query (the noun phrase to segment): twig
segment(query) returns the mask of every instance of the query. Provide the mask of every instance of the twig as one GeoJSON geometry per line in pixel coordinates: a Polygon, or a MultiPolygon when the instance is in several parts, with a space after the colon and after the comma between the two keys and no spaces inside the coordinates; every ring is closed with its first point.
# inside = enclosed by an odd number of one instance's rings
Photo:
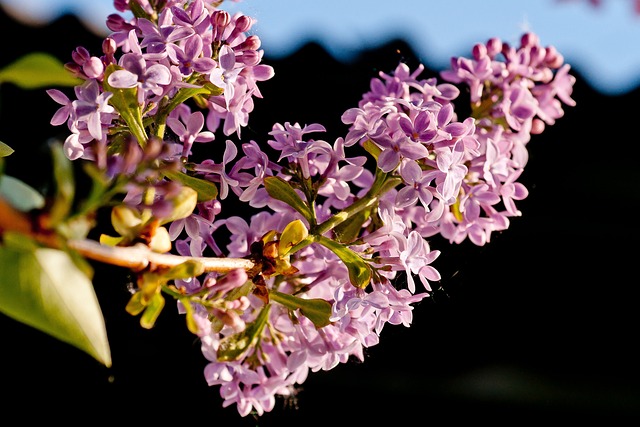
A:
{"type": "Polygon", "coordinates": [[[170,267],[178,265],[188,260],[194,260],[200,262],[204,267],[205,272],[227,272],[236,269],[248,270],[255,266],[253,262],[247,259],[239,258],[193,257],[156,253],[143,244],[128,247],[110,246],[101,244],[94,240],[71,240],[67,242],[69,246],[87,258],[97,261],[138,271],[143,269],[150,265],[170,267]]]}

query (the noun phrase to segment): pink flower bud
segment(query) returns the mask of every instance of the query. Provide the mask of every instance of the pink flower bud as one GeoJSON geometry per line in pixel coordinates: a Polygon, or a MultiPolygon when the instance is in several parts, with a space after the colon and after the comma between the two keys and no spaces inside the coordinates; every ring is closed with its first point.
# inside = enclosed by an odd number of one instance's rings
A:
{"type": "Polygon", "coordinates": [[[104,65],[100,59],[96,57],[91,57],[83,66],[83,70],[87,77],[92,78],[98,78],[103,75],[104,71],[104,65]]]}
{"type": "Polygon", "coordinates": [[[534,118],[532,122],[531,129],[531,134],[540,134],[544,131],[545,127],[545,123],[541,120],[537,118],[534,118]]]}
{"type": "Polygon", "coordinates": [[[73,61],[80,65],[84,65],[85,62],[89,60],[91,56],[88,50],[81,46],[75,49],[71,54],[73,61]]]}
{"type": "Polygon", "coordinates": [[[536,34],[529,32],[524,34],[521,38],[521,47],[534,46],[539,44],[539,38],[536,34]]]}
{"type": "Polygon", "coordinates": [[[250,29],[253,24],[253,21],[251,17],[244,15],[240,15],[237,19],[235,23],[235,31],[238,32],[244,32],[250,29]]]}
{"type": "Polygon", "coordinates": [[[502,41],[498,38],[493,38],[489,39],[486,45],[487,49],[487,54],[492,58],[499,54],[502,50],[502,41]]]}
{"type": "Polygon", "coordinates": [[[216,10],[211,16],[211,22],[214,28],[219,29],[226,27],[230,23],[231,19],[229,13],[225,11],[221,10],[216,10]]]}
{"type": "Polygon", "coordinates": [[[483,58],[483,57],[487,55],[487,50],[486,46],[480,43],[478,43],[473,46],[472,50],[472,54],[474,58],[474,59],[479,60],[483,58]]]}

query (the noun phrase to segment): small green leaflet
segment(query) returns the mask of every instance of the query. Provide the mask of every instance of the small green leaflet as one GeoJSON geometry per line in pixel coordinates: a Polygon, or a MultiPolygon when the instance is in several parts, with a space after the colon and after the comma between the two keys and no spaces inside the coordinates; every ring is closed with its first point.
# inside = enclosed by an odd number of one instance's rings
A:
{"type": "Polygon", "coordinates": [[[168,171],[163,174],[171,180],[181,183],[186,186],[190,187],[197,192],[197,200],[199,203],[215,199],[219,193],[214,183],[209,181],[188,175],[178,171],[168,171]]]}
{"type": "Polygon", "coordinates": [[[323,236],[319,236],[316,241],[329,249],[341,259],[346,266],[348,270],[350,281],[356,287],[364,289],[369,283],[372,277],[372,272],[370,266],[356,253],[347,247],[340,244],[330,239],[323,236]]]}
{"type": "Polygon", "coordinates": [[[56,192],[56,196],[52,205],[49,211],[49,219],[53,227],[63,221],[71,211],[75,195],[75,183],[74,170],[71,161],[64,155],[63,146],[60,142],[51,145],[56,192]]]}
{"type": "Polygon", "coordinates": [[[308,221],[309,225],[314,223],[312,213],[308,205],[304,203],[304,202],[289,183],[280,177],[272,176],[264,178],[264,186],[270,196],[287,204],[300,213],[308,221]]]}
{"type": "Polygon", "coordinates": [[[254,322],[248,324],[244,331],[226,337],[221,340],[217,353],[217,359],[222,362],[239,360],[252,348],[254,347],[259,340],[263,330],[267,323],[271,305],[266,305],[258,315],[254,322]]]}
{"type": "Polygon", "coordinates": [[[305,299],[273,290],[269,292],[269,296],[272,301],[277,302],[292,310],[300,309],[300,312],[312,322],[313,322],[316,328],[321,328],[330,324],[330,320],[332,305],[325,300],[317,298],[313,299],[305,299]]]}
{"type": "Polygon", "coordinates": [[[11,155],[14,151],[11,147],[1,141],[0,142],[0,157],[5,157],[11,155]]]}

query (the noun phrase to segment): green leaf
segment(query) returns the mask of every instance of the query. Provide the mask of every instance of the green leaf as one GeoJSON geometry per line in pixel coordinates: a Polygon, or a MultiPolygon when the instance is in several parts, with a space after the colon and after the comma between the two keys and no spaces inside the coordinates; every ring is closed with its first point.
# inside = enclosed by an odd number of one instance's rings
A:
{"type": "Polygon", "coordinates": [[[185,321],[188,329],[191,333],[196,334],[198,333],[198,326],[194,317],[194,310],[189,298],[183,298],[179,300],[181,301],[185,311],[185,321]]]}
{"type": "Polygon", "coordinates": [[[287,204],[300,213],[307,220],[309,224],[313,224],[313,216],[309,207],[300,197],[291,185],[290,183],[279,177],[273,176],[264,178],[264,186],[270,196],[287,204]]]}
{"type": "Polygon", "coordinates": [[[110,236],[105,234],[101,234],[99,238],[99,242],[102,244],[110,246],[117,246],[117,245],[125,240],[124,237],[120,236],[110,236]]]}
{"type": "Polygon", "coordinates": [[[177,265],[172,267],[165,272],[162,273],[162,277],[167,280],[176,280],[174,279],[184,280],[198,276],[204,273],[204,268],[203,264],[197,261],[193,260],[187,260],[177,265]]]}
{"type": "Polygon", "coordinates": [[[271,290],[269,293],[270,300],[281,304],[292,310],[296,310],[299,309],[301,313],[311,321],[312,321],[317,328],[321,328],[330,324],[330,320],[332,305],[325,300],[317,298],[313,299],[305,299],[277,291],[271,290]]]}
{"type": "Polygon", "coordinates": [[[142,292],[137,292],[132,295],[125,307],[125,311],[131,315],[135,316],[143,312],[146,307],[147,301],[143,301],[143,296],[142,292]]]}
{"type": "Polygon", "coordinates": [[[144,224],[143,224],[140,213],[135,208],[122,204],[113,207],[111,213],[111,221],[115,231],[126,239],[132,240],[137,236],[140,229],[144,224]]]}
{"type": "Polygon", "coordinates": [[[197,192],[197,202],[203,202],[208,201],[216,198],[218,194],[218,190],[214,183],[200,178],[194,177],[178,171],[164,171],[164,176],[172,180],[180,183],[193,189],[197,192]]]}
{"type": "Polygon", "coordinates": [[[340,258],[346,266],[348,270],[350,281],[353,285],[359,288],[366,288],[370,281],[372,276],[372,272],[370,266],[356,253],[347,247],[340,244],[330,239],[323,236],[318,236],[317,242],[328,248],[340,258]]]}
{"type": "Polygon", "coordinates": [[[62,144],[56,143],[51,145],[56,192],[53,204],[49,212],[49,219],[51,226],[55,227],[59,223],[64,220],[71,210],[75,195],[75,186],[74,171],[71,161],[65,155],[63,151],[62,144]]]}
{"type": "Polygon", "coordinates": [[[308,236],[308,230],[301,220],[298,219],[291,222],[286,226],[281,234],[278,246],[278,256],[283,257],[288,254],[292,247],[298,244],[308,236]]]}
{"type": "Polygon", "coordinates": [[[14,236],[10,239],[5,239],[6,246],[0,246],[0,311],[16,320],[42,331],[87,353],[109,368],[112,362],[104,320],[93,286],[88,277],[79,270],[66,252],[54,249],[40,248],[24,236],[14,236]]]}
{"type": "Polygon", "coordinates": [[[162,218],[161,225],[169,223],[179,219],[185,218],[192,214],[198,202],[198,192],[192,188],[184,185],[180,190],[179,194],[171,198],[171,202],[173,206],[173,209],[170,215],[162,218]]]}
{"type": "Polygon", "coordinates": [[[17,179],[7,175],[0,175],[0,196],[16,209],[23,212],[27,212],[33,209],[39,209],[45,206],[45,200],[43,196],[29,185],[17,179]]]}
{"type": "Polygon", "coordinates": [[[33,52],[22,57],[0,70],[0,83],[12,83],[23,89],[31,89],[54,86],[75,86],[82,83],[82,80],[73,76],[69,71],[64,68],[64,64],[52,55],[42,52],[33,52]]]}
{"type": "Polygon", "coordinates": [[[374,157],[376,161],[377,161],[380,154],[382,150],[370,139],[367,139],[363,144],[363,148],[370,154],[374,157]]]}
{"type": "Polygon", "coordinates": [[[165,300],[161,293],[156,293],[149,301],[140,319],[140,325],[146,329],[150,329],[154,326],[156,321],[165,305],[165,300]]]}
{"type": "Polygon", "coordinates": [[[363,225],[369,218],[371,213],[371,209],[364,209],[358,212],[343,222],[339,224],[333,229],[336,237],[336,241],[345,244],[353,242],[359,235],[363,225]]]}
{"type": "Polygon", "coordinates": [[[188,99],[202,95],[207,97],[219,95],[223,93],[223,89],[219,88],[214,85],[210,83],[207,83],[201,87],[195,88],[181,88],[171,100],[169,104],[166,107],[166,114],[175,109],[179,105],[185,103],[188,99]]]}
{"type": "Polygon", "coordinates": [[[8,156],[14,152],[14,150],[9,146],[1,141],[0,142],[0,157],[4,157],[8,156]]]}
{"type": "Polygon", "coordinates": [[[81,203],[81,213],[91,213],[95,210],[107,204],[111,195],[107,194],[110,189],[110,183],[104,173],[96,167],[94,163],[88,162],[82,165],[84,171],[91,180],[91,190],[90,192],[81,203]]]}
{"type": "Polygon", "coordinates": [[[270,309],[270,305],[266,305],[259,314],[254,322],[248,324],[244,331],[224,337],[220,342],[217,352],[217,359],[222,362],[238,360],[258,342],[264,328],[267,323],[270,309]]]}

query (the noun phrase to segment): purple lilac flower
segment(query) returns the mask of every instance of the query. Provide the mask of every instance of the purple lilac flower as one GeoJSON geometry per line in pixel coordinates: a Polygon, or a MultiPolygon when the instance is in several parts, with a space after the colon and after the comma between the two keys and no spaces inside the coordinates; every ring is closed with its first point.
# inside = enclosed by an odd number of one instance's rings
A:
{"type": "Polygon", "coordinates": [[[178,137],[183,146],[182,157],[188,157],[191,153],[191,148],[194,142],[206,143],[214,140],[215,136],[212,132],[203,130],[205,120],[202,111],[197,111],[192,113],[187,113],[187,116],[178,118],[171,116],[167,118],[167,124],[178,137]]]}
{"type": "Polygon", "coordinates": [[[220,199],[222,200],[226,198],[229,193],[229,187],[236,187],[239,185],[238,181],[229,176],[226,171],[226,167],[237,156],[237,149],[233,141],[227,140],[222,162],[217,165],[212,159],[206,159],[201,163],[194,166],[194,171],[204,174],[204,178],[214,181],[220,182],[220,199]]]}
{"type": "Polygon", "coordinates": [[[154,64],[148,67],[146,61],[142,55],[137,53],[128,53],[123,55],[118,64],[124,69],[114,71],[109,77],[108,81],[111,86],[115,88],[138,88],[138,103],[142,106],[149,95],[161,96],[164,91],[162,87],[171,83],[171,72],[165,65],[159,64],[154,64]]]}

